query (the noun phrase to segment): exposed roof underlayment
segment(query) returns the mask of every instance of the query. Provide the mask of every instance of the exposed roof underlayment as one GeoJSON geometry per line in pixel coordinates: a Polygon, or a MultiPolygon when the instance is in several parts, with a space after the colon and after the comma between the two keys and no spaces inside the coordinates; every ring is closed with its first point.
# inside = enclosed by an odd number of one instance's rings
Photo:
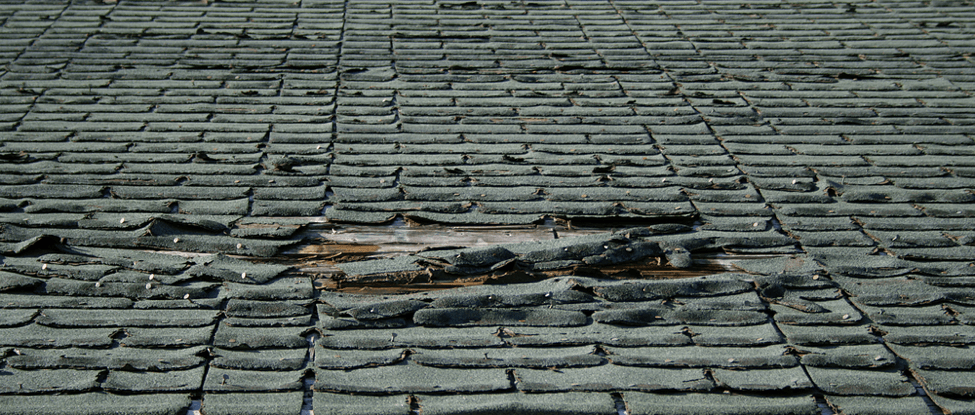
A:
{"type": "Polygon", "coordinates": [[[975,203],[975,5],[971,1],[825,0],[697,1],[413,1],[387,0],[151,1],[0,2],[0,414],[578,414],[975,414],[975,203]]]}

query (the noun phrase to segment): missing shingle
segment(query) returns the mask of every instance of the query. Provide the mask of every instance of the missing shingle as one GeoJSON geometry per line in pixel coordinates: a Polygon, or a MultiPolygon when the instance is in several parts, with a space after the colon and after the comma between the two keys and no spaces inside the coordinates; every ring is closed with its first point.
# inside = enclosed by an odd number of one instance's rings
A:
{"type": "Polygon", "coordinates": [[[409,395],[407,398],[407,404],[411,415],[420,415],[422,412],[421,400],[417,396],[413,395],[409,395]]]}
{"type": "Polygon", "coordinates": [[[623,396],[621,392],[615,392],[610,394],[614,402],[615,408],[618,415],[631,415],[623,396]]]}

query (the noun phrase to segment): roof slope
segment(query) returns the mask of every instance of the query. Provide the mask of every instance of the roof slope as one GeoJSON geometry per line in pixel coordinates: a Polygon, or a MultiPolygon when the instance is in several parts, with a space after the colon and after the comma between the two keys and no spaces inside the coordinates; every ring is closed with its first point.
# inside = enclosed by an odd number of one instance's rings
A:
{"type": "Polygon", "coordinates": [[[600,1],[471,1],[327,0],[177,2],[116,0],[0,2],[0,377],[0,413],[181,413],[189,407],[220,413],[593,413],[877,413],[974,413],[972,372],[975,184],[975,5],[970,1],[600,1]],[[349,277],[431,271],[464,276],[499,270],[535,271],[666,258],[673,267],[691,266],[697,250],[790,256],[738,263],[738,272],[674,281],[614,281],[570,276],[527,284],[499,284],[422,294],[368,296],[319,291],[309,275],[278,264],[280,254],[301,243],[309,223],[387,224],[397,218],[453,225],[532,225],[554,218],[562,223],[608,225],[603,233],[572,239],[424,252],[395,259],[341,265],[349,277]]]}

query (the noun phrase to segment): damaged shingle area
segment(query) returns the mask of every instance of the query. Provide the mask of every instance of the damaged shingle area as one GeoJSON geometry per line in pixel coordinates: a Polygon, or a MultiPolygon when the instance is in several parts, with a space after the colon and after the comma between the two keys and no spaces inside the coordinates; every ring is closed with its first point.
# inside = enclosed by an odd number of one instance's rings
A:
{"type": "Polygon", "coordinates": [[[972,0],[728,1],[560,0],[362,0],[70,1],[0,2],[0,414],[630,414],[975,414],[975,232],[975,68],[972,0]]]}

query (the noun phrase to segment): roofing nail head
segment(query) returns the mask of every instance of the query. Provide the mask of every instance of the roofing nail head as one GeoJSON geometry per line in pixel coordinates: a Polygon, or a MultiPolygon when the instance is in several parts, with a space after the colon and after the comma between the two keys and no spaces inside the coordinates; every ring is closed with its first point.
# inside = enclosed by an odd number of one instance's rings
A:
{"type": "Polygon", "coordinates": [[[241,278],[244,279],[248,278],[247,277],[246,272],[242,272],[241,274],[241,278]]]}
{"type": "Polygon", "coordinates": [[[100,283],[102,282],[97,282],[93,285],[97,288],[100,288],[102,284],[100,283]]]}
{"type": "Polygon", "coordinates": [[[125,222],[125,218],[121,218],[120,220],[120,224],[124,224],[125,222]]]}
{"type": "Polygon", "coordinates": [[[48,264],[42,264],[42,270],[47,270],[48,266],[48,264]]]}
{"type": "Polygon", "coordinates": [[[146,289],[151,289],[152,287],[151,283],[147,283],[145,286],[146,289]]]}
{"type": "Polygon", "coordinates": [[[174,238],[173,241],[174,243],[178,243],[179,242],[179,238],[177,237],[178,238],[174,238]]]}
{"type": "Polygon", "coordinates": [[[188,294],[184,294],[183,298],[184,300],[188,300],[190,298],[190,294],[186,293],[188,294]]]}

